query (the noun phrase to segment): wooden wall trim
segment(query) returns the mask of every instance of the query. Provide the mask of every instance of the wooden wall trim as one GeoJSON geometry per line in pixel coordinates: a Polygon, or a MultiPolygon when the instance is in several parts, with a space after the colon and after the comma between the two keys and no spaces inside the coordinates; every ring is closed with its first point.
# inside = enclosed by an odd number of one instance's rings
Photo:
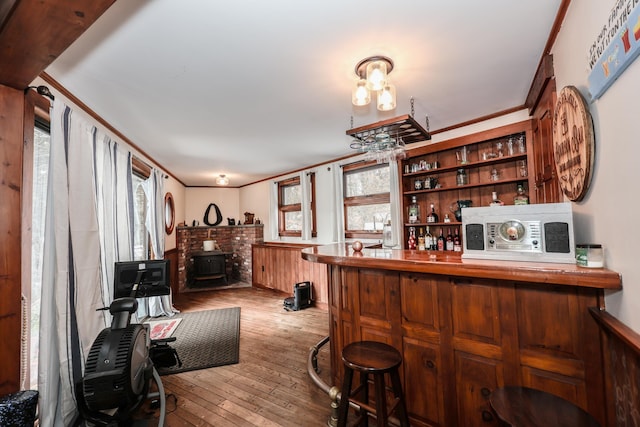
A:
{"type": "Polygon", "coordinates": [[[0,233],[2,240],[0,247],[0,289],[2,296],[0,300],[0,338],[2,342],[0,349],[0,395],[16,392],[20,389],[21,321],[21,305],[22,257],[21,250],[22,222],[21,211],[22,199],[23,145],[25,97],[23,91],[0,85],[0,148],[0,201],[0,218],[0,233]]]}
{"type": "Polygon", "coordinates": [[[614,335],[639,356],[640,356],[640,335],[615,317],[605,310],[601,310],[596,308],[590,308],[589,311],[600,327],[614,335]]]}
{"type": "MultiPolygon", "coordinates": [[[[166,168],[159,164],[155,160],[123,134],[114,127],[82,101],[70,92],[63,86],[46,72],[42,72],[40,76],[43,80],[70,101],[76,105],[108,130],[119,139],[127,144],[139,153],[157,165],[161,169],[182,185],[186,187],[186,185],[166,168]]],[[[139,159],[137,161],[144,165],[148,166],[139,159]]]]}
{"type": "Polygon", "coordinates": [[[265,242],[263,243],[256,243],[251,246],[271,247],[284,248],[302,249],[310,247],[323,246],[319,244],[298,243],[290,242],[265,242]]]}

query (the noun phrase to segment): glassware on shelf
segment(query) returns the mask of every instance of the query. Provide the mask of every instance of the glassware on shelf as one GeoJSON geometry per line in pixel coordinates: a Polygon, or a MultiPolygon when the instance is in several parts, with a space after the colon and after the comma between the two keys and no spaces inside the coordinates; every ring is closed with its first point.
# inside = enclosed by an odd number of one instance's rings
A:
{"type": "Polygon", "coordinates": [[[509,137],[507,144],[507,151],[509,156],[513,156],[514,154],[514,144],[513,137],[509,137]]]}
{"type": "Polygon", "coordinates": [[[522,154],[526,152],[526,147],[524,137],[524,135],[520,135],[517,142],[518,150],[518,152],[522,154]]]}
{"type": "Polygon", "coordinates": [[[458,186],[461,186],[466,185],[470,182],[468,182],[468,177],[467,173],[465,169],[458,169],[456,177],[456,182],[458,186]]]}
{"type": "Polygon", "coordinates": [[[519,164],[519,173],[520,177],[527,177],[528,175],[528,173],[527,164],[525,160],[522,160],[518,162],[519,164]]]}
{"type": "Polygon", "coordinates": [[[418,205],[416,196],[412,196],[411,204],[409,205],[408,222],[413,224],[414,223],[419,223],[420,221],[420,206],[418,205]]]}
{"type": "Polygon", "coordinates": [[[456,157],[459,164],[464,164],[468,163],[468,148],[464,145],[460,150],[456,151],[456,157]]]}
{"type": "Polygon", "coordinates": [[[517,187],[516,195],[514,198],[514,205],[524,205],[529,204],[529,198],[524,188],[523,184],[518,184],[517,187]]]}
{"type": "Polygon", "coordinates": [[[490,173],[490,180],[494,182],[499,180],[500,178],[498,170],[495,168],[493,168],[490,173]]]}
{"type": "Polygon", "coordinates": [[[498,198],[497,193],[498,192],[492,192],[492,202],[488,205],[491,206],[502,206],[505,204],[498,198]]]}
{"type": "Polygon", "coordinates": [[[431,203],[430,208],[431,209],[429,214],[427,217],[427,223],[438,223],[438,220],[439,218],[435,211],[435,207],[433,203],[431,203]]]}
{"type": "Polygon", "coordinates": [[[504,156],[503,149],[503,143],[501,142],[496,142],[495,147],[496,145],[496,149],[497,157],[499,157],[500,158],[504,156]]]}

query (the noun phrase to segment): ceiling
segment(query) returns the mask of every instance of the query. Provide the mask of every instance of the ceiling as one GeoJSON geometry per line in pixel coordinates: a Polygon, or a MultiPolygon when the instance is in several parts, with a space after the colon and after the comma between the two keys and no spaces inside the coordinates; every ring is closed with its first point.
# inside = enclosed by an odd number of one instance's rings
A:
{"type": "Polygon", "coordinates": [[[308,1],[286,0],[227,2],[211,0],[122,0],[115,3],[44,71],[136,145],[163,168],[187,186],[215,186],[215,177],[225,173],[235,187],[353,154],[345,130],[355,127],[409,113],[411,96],[415,99],[415,119],[426,128],[426,115],[432,131],[523,105],[562,0],[516,2],[512,0],[461,1],[373,0],[338,0],[308,1]],[[398,106],[393,112],[381,113],[374,106],[352,107],[350,93],[356,77],[353,69],[360,59],[374,55],[386,55],[396,63],[390,77],[397,90],[398,106]]]}

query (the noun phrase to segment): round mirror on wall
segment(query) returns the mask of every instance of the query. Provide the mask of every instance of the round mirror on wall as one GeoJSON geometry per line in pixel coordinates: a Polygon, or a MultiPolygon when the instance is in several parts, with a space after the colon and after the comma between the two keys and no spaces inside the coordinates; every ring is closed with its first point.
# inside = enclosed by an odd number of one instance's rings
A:
{"type": "Polygon", "coordinates": [[[170,192],[166,192],[164,201],[165,203],[165,231],[168,236],[173,232],[175,220],[175,208],[173,196],[170,192]]]}

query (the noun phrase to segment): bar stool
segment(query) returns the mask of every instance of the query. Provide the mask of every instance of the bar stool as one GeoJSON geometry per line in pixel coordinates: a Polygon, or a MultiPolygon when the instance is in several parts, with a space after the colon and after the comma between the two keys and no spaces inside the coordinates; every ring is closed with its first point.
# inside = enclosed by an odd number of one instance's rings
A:
{"type": "Polygon", "coordinates": [[[490,404],[503,426],[526,427],[600,427],[599,423],[589,414],[577,406],[566,400],[546,392],[525,387],[511,386],[497,389],[492,392],[490,398],[490,404]]]}
{"type": "Polygon", "coordinates": [[[345,427],[347,422],[350,401],[360,407],[356,425],[367,426],[369,413],[376,415],[378,427],[388,426],[388,416],[395,411],[402,427],[410,427],[398,369],[402,361],[402,356],[395,348],[384,343],[371,341],[361,341],[349,344],[342,350],[342,359],[345,366],[345,370],[338,413],[338,427],[345,427]],[[372,375],[375,393],[375,408],[369,404],[368,382],[370,373],[372,375]],[[387,408],[387,388],[385,382],[385,374],[389,374],[392,386],[390,390],[394,396],[392,404],[387,408]],[[360,374],[360,385],[352,390],[353,372],[357,370],[360,374]],[[359,400],[353,397],[359,395],[359,400]]]}

